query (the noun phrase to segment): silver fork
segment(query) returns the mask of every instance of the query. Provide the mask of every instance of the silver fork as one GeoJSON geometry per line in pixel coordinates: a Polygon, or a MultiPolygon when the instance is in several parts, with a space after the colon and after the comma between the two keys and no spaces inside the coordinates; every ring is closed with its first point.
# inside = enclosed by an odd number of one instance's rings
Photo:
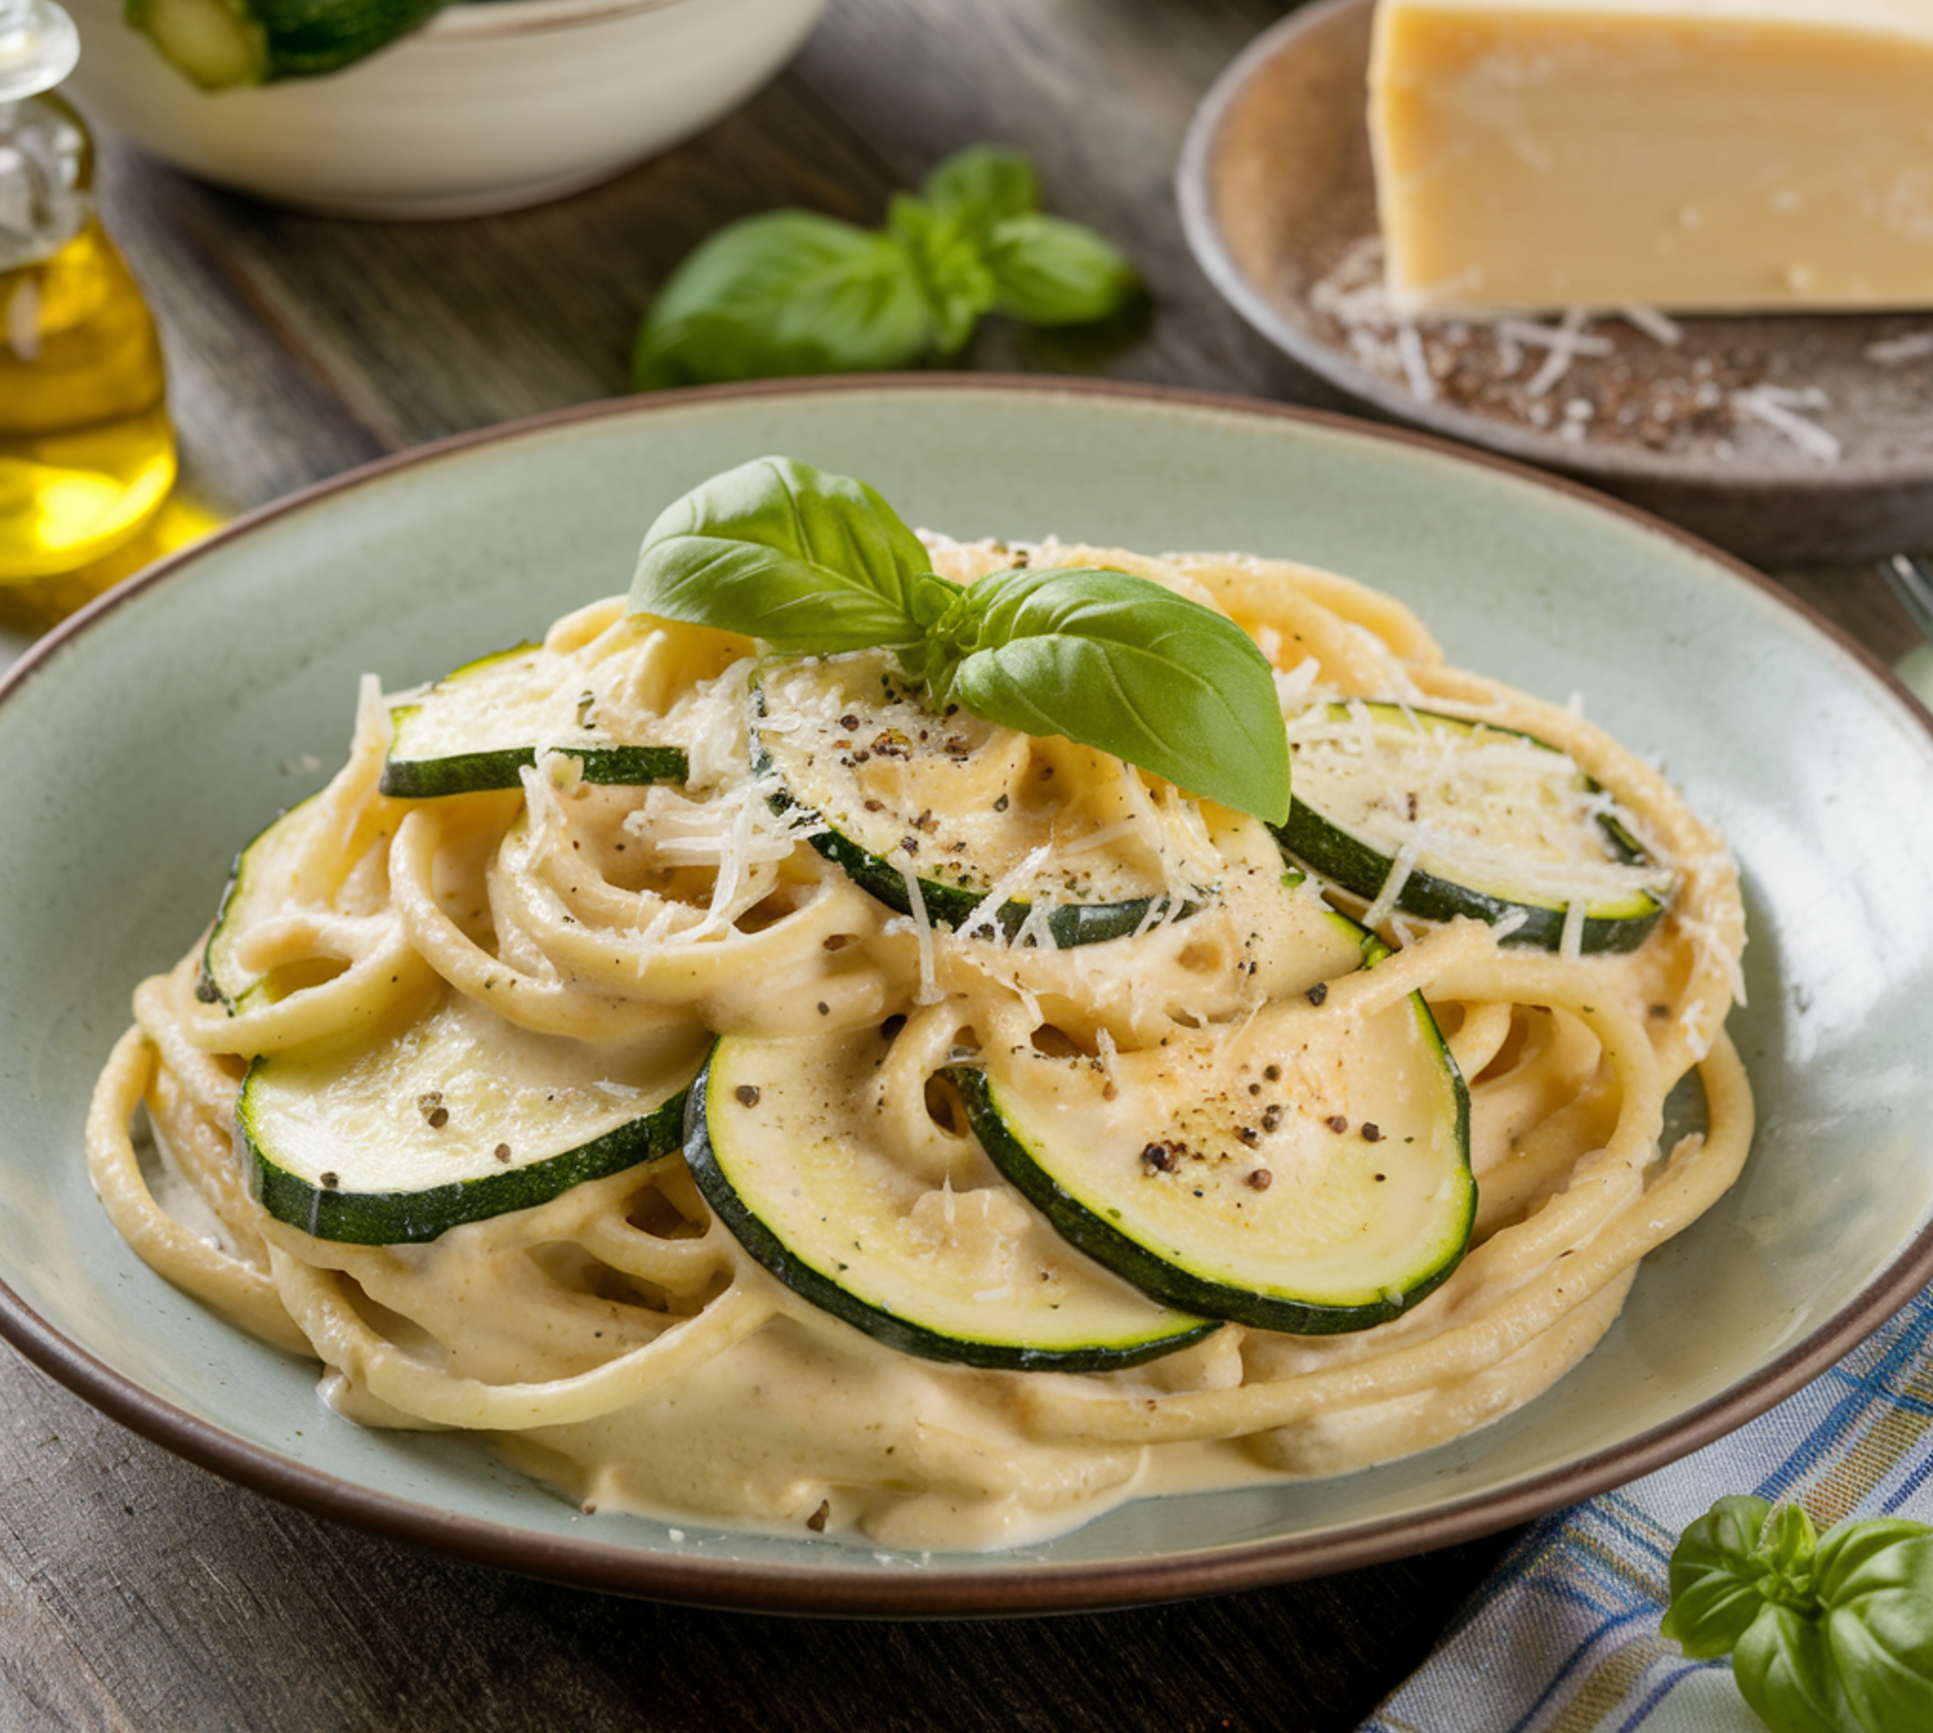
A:
{"type": "Polygon", "coordinates": [[[1882,572],[1894,594],[1924,635],[1933,640],[1933,570],[1913,555],[1897,552],[1882,563],[1882,572]]]}
{"type": "Polygon", "coordinates": [[[1881,562],[1881,572],[1896,597],[1923,635],[1923,642],[1912,647],[1895,665],[1895,671],[1927,706],[1933,709],[1933,569],[1923,560],[1911,554],[1897,553],[1881,562]]]}

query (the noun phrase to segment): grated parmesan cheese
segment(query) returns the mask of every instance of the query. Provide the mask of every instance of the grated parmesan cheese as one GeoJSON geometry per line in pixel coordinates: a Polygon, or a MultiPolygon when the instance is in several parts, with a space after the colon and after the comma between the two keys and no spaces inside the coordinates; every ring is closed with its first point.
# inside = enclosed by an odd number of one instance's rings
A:
{"type": "Polygon", "coordinates": [[[1780,387],[1765,383],[1732,393],[1732,401],[1737,407],[1781,433],[1809,455],[1825,463],[1837,463],[1842,453],[1841,440],[1799,411],[1828,409],[1831,405],[1826,393],[1817,387],[1799,389],[1780,387]]]}
{"type": "Polygon", "coordinates": [[[920,981],[914,1002],[924,1005],[938,1003],[944,996],[937,986],[934,931],[918,876],[910,862],[895,851],[887,858],[904,882],[910,907],[910,915],[897,917],[887,923],[886,931],[913,931],[918,949],[920,981]]]}
{"type": "Polygon", "coordinates": [[[1566,905],[1558,952],[1560,958],[1566,961],[1575,961],[1581,958],[1587,906],[1584,899],[1574,897],[1566,905]]]}
{"type": "Polygon", "coordinates": [[[1877,340],[1867,345],[1863,352],[1866,358],[1881,366],[1894,367],[1913,361],[1933,357],[1933,331],[1919,331],[1888,339],[1877,340]]]}
{"type": "Polygon", "coordinates": [[[1682,325],[1658,308],[1640,304],[1627,304],[1619,307],[1618,313],[1632,327],[1662,346],[1677,347],[1683,342],[1685,333],[1682,325]]]}
{"type": "Polygon", "coordinates": [[[1380,892],[1363,917],[1363,924],[1374,930],[1389,916],[1413,872],[1424,842],[1425,830],[1420,824],[1397,851],[1380,892]]]}

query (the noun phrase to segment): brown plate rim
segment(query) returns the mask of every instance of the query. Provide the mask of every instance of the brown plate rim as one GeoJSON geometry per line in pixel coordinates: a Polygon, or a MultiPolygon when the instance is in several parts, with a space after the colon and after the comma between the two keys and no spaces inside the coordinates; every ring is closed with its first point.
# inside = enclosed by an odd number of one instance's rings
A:
{"type": "MultiPolygon", "coordinates": [[[[1099,1610],[1250,1589],[1357,1568],[1477,1538],[1615,1487],[1688,1454],[1761,1414],[1842,1358],[1933,1279],[1933,1223],[1828,1323],[1727,1392],[1636,1438],[1511,1487],[1313,1537],[1288,1536],[1149,1558],[998,1566],[928,1562],[916,1571],[847,1570],[832,1553],[824,1564],[791,1565],[673,1556],[574,1536],[553,1537],[381,1493],[257,1446],[156,1396],[56,1329],[0,1281],[0,1338],[103,1414],[202,1468],[304,1511],[470,1562],[605,1592],[719,1609],[870,1618],[998,1617],[1099,1610]]],[[[316,501],[477,446],[605,418],[667,414],[738,398],[883,393],[1071,395],[1301,424],[1363,439],[1409,446],[1565,494],[1665,536],[1765,593],[1851,657],[1907,704],[1930,735],[1933,719],[1889,669],[1842,630],[1746,564],[1647,513],[1582,485],[1411,429],[1382,427],[1353,417],[1192,388],[1022,375],[884,374],[708,387],[585,404],[467,432],[381,458],[270,502],[129,579],[37,642],[0,680],[0,703],[57,666],[66,647],[131,597],[190,572],[203,555],[316,501]]]]}

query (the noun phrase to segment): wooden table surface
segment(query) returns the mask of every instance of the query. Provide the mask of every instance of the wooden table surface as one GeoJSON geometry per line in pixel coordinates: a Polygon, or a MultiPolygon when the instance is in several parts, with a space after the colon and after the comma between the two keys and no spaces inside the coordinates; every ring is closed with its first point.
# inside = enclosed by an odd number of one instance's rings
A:
{"type": "MultiPolygon", "coordinates": [[[[1513,1535],[1338,1577],[1175,1606],[1019,1623],[861,1624],[714,1613],[607,1598],[462,1565],[317,1520],[220,1481],[119,1428],[0,1347],[0,1729],[425,1729],[1066,1730],[1350,1729],[1417,1661],[1513,1535]]],[[[290,215],[175,177],[104,135],[101,189],[107,221],[148,290],[163,330],[189,495],[226,514],[433,437],[625,392],[627,351],[640,309],[681,256],[725,219],[785,204],[876,222],[889,194],[962,145],[994,139],[1034,155],[1052,206],[1125,244],[1153,288],[1153,320],[1109,347],[987,328],[962,361],[974,370],[1064,371],[1326,403],[1219,300],[1185,249],[1171,187],[1186,121],[1219,69],[1287,7],[1258,0],[836,0],[798,61],[749,105],[693,142],[596,190],[529,212],[449,224],[365,225],[290,215]]],[[[1885,658],[1913,642],[1912,627],[1871,571],[1848,566],[1777,574],[1885,658]]]]}

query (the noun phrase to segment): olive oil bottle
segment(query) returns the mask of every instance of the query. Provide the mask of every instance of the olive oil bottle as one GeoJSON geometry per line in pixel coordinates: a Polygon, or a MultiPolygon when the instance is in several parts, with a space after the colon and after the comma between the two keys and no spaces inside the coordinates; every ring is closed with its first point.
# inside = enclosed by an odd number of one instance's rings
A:
{"type": "Polygon", "coordinates": [[[136,535],[164,504],[175,477],[175,445],[165,406],[162,359],[153,322],[133,277],[100,226],[91,195],[92,147],[84,122],[52,89],[71,70],[79,49],[72,23],[52,0],[0,0],[0,584],[13,584],[68,571],[101,557],[136,535]]]}

